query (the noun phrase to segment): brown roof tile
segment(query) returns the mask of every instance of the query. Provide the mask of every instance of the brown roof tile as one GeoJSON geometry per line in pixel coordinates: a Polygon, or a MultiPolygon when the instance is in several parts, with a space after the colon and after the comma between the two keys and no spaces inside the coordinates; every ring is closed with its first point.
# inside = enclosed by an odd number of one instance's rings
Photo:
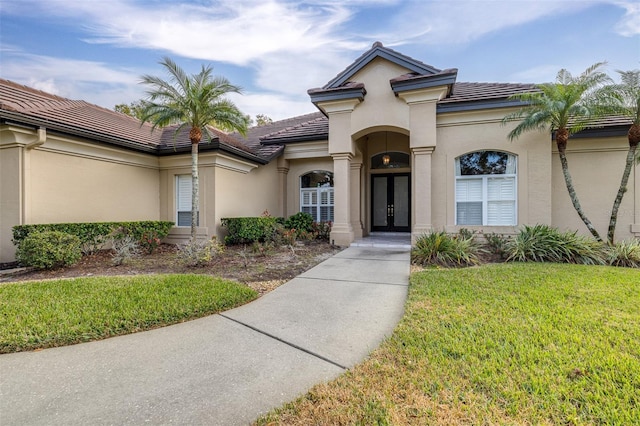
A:
{"type": "MultiPolygon", "coordinates": [[[[28,121],[32,124],[42,126],[69,134],[90,138],[147,152],[169,154],[173,152],[182,152],[190,148],[189,128],[183,129],[175,136],[176,126],[170,126],[160,129],[153,129],[149,123],[140,124],[139,120],[124,114],[97,106],[84,101],[72,100],[24,86],[11,81],[0,79],[0,117],[16,121],[28,121]]],[[[266,162],[260,151],[257,151],[237,138],[210,126],[208,130],[214,144],[209,145],[255,160],[266,162]]],[[[209,147],[203,146],[205,150],[209,147]]]]}

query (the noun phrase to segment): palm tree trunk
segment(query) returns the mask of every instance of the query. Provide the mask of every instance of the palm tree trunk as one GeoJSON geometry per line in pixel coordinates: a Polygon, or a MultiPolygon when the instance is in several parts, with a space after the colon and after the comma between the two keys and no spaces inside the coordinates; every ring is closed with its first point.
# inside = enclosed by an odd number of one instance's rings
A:
{"type": "Polygon", "coordinates": [[[198,222],[199,210],[199,187],[198,164],[198,143],[192,143],[191,157],[192,173],[192,197],[191,220],[191,241],[194,242],[196,241],[198,222]]]}
{"type": "Polygon", "coordinates": [[[585,214],[581,206],[576,192],[572,182],[572,178],[568,168],[568,164],[566,156],[566,142],[557,141],[562,168],[564,178],[568,192],[574,208],[590,232],[599,243],[603,241],[599,234],[585,214]]]}
{"type": "Polygon", "coordinates": [[[617,219],[618,213],[623,197],[627,190],[627,186],[629,178],[633,165],[637,148],[637,144],[632,146],[630,141],[630,146],[627,155],[625,167],[617,195],[612,208],[607,237],[608,243],[612,245],[614,244],[615,229],[617,224],[617,219]]]}

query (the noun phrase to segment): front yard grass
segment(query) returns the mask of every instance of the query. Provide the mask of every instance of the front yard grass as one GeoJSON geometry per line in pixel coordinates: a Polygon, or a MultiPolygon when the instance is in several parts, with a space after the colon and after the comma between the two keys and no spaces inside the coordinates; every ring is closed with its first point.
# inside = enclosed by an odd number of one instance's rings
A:
{"type": "Polygon", "coordinates": [[[73,344],[156,328],[208,315],[238,306],[256,298],[258,293],[242,284],[206,275],[182,274],[155,275],[91,277],[20,283],[9,283],[0,285],[0,353],[17,352],[73,344]]]}
{"type": "Polygon", "coordinates": [[[617,424],[640,424],[640,272],[630,269],[559,264],[498,264],[466,269],[431,269],[413,274],[405,314],[392,336],[364,362],[330,383],[316,386],[309,393],[258,420],[258,424],[617,424]]]}

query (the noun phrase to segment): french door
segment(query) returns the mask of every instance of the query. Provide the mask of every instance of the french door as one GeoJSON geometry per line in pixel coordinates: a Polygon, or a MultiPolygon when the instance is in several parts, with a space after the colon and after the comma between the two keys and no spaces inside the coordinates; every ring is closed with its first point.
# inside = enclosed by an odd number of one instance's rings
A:
{"type": "Polygon", "coordinates": [[[410,218],[410,174],[376,174],[371,176],[371,193],[372,231],[395,232],[410,232],[411,221],[410,218]]]}

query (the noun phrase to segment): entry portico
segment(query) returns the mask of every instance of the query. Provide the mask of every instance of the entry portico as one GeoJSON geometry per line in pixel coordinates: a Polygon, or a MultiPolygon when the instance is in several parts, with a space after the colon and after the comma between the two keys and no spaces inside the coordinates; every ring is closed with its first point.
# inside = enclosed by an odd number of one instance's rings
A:
{"type": "Polygon", "coordinates": [[[375,43],[372,48],[344,71],[322,88],[308,91],[312,101],[328,118],[328,150],[333,160],[335,189],[334,222],[330,240],[339,245],[347,245],[386,221],[386,226],[392,230],[408,229],[416,236],[432,229],[431,198],[431,162],[437,139],[436,122],[436,103],[450,94],[457,75],[457,69],[439,70],[386,48],[380,43],[375,43]],[[384,152],[386,170],[376,170],[372,160],[373,154],[384,152]],[[391,164],[391,153],[405,153],[409,158],[408,164],[391,164]],[[408,216],[406,226],[393,226],[399,209],[408,216]],[[402,173],[407,179],[374,179],[382,171],[391,178],[402,173]],[[387,186],[390,195],[386,204],[376,199],[376,194],[384,193],[387,186]],[[376,210],[386,211],[386,217],[376,217],[376,210]],[[376,181],[381,182],[383,188],[376,188],[376,181]],[[371,174],[372,180],[368,179],[365,173],[371,174]]]}

